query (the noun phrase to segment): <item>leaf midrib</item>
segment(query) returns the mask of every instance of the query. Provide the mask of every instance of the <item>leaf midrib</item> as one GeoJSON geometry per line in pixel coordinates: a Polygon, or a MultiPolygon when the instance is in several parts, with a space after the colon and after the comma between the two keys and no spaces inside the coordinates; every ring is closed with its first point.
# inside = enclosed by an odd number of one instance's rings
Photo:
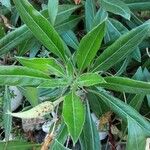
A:
{"type": "MultiPolygon", "coordinates": [[[[83,60],[80,68],[80,73],[83,68],[83,66],[85,66],[86,59],[89,54],[90,53],[93,46],[98,36],[101,31],[100,29],[99,31],[96,35],[94,39],[89,48],[89,50],[86,54],[83,60]]],[[[79,51],[81,51],[80,44],[79,46],[79,51]]],[[[95,28],[95,30],[100,27],[98,26],[95,28]]],[[[102,24],[101,23],[101,25],[102,25],[102,24]]],[[[83,38],[83,40],[84,40],[84,39],[83,38]]],[[[81,55],[81,54],[80,53],[80,55],[81,55]]]]}
{"type": "MultiPolygon", "coordinates": [[[[113,58],[113,56],[115,56],[118,52],[122,51],[120,50],[123,49],[126,45],[127,47],[128,43],[132,42],[130,41],[132,40],[140,34],[140,33],[144,32],[146,32],[144,31],[148,29],[144,29],[142,30],[135,35],[132,39],[128,40],[128,42],[127,42],[116,51],[109,57],[108,57],[100,64],[95,68],[94,69],[93,71],[97,70],[99,67],[100,66],[101,66],[108,61],[108,60],[113,58]]],[[[126,54],[124,55],[122,57],[122,54],[119,60],[116,61],[118,61],[122,59],[126,54]]],[[[130,52],[128,49],[127,52],[130,52]]],[[[103,55],[102,53],[101,55],[103,55]]],[[[109,47],[108,46],[108,48],[109,48],[109,47]]],[[[105,54],[105,51],[104,52],[105,54]]],[[[101,56],[100,55],[100,57],[101,57],[101,56]]]]}
{"type": "MultiPolygon", "coordinates": [[[[31,20],[33,20],[33,21],[39,29],[41,32],[42,30],[42,34],[43,32],[44,34],[47,38],[47,40],[48,38],[51,43],[55,48],[61,57],[62,58],[64,59],[63,55],[61,53],[58,48],[49,37],[46,33],[45,31],[44,33],[44,29],[43,31],[42,29],[34,19],[34,17],[33,19],[31,15],[30,17],[30,15],[24,6],[22,4],[19,6],[22,6],[23,10],[25,10],[26,13],[31,20]]],[[[38,14],[39,16],[39,12],[37,12],[38,14]]],[[[44,19],[43,15],[42,18],[44,19]]],[[[16,3],[17,3],[17,2],[16,1],[16,3]]],[[[22,12],[21,13],[22,15],[22,12]]],[[[47,20],[46,19],[46,21],[47,21],[47,20]]],[[[32,31],[32,30],[31,29],[31,31],[32,31]]]]}

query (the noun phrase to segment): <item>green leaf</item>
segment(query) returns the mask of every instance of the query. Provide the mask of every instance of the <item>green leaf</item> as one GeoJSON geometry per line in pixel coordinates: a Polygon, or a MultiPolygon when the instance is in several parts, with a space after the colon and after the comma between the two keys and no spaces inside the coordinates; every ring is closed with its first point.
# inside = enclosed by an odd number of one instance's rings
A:
{"type": "Polygon", "coordinates": [[[138,93],[143,94],[150,94],[150,84],[146,82],[134,80],[132,79],[120,77],[106,77],[103,79],[107,82],[103,83],[101,83],[100,86],[105,87],[105,88],[117,91],[131,93],[140,94],[138,93]]]}
{"type": "Polygon", "coordinates": [[[1,24],[0,22],[0,39],[4,37],[5,35],[5,29],[2,22],[1,24]]]}
{"type": "Polygon", "coordinates": [[[144,100],[145,95],[141,94],[138,94],[134,96],[131,100],[129,104],[129,105],[135,109],[135,110],[140,111],[140,109],[144,100]]]}
{"type": "MultiPolygon", "coordinates": [[[[33,36],[32,32],[28,29],[26,25],[22,25],[24,26],[19,27],[13,31],[9,33],[0,40],[0,55],[4,54],[11,50],[18,45],[28,39],[33,38],[33,36]]],[[[79,17],[74,19],[70,20],[67,21],[66,19],[68,19],[71,14],[77,9],[81,7],[81,5],[68,5],[64,4],[59,6],[58,14],[56,18],[56,24],[57,24],[56,28],[62,32],[61,28],[62,26],[60,26],[63,21],[66,20],[66,23],[68,27],[68,23],[70,27],[71,27],[72,24],[77,22],[79,19],[79,17]],[[71,25],[70,25],[70,21],[71,22],[71,25]]],[[[44,17],[48,18],[48,10],[46,9],[41,12],[44,17]]],[[[63,29],[65,25],[65,24],[64,22],[63,24],[63,29]]],[[[68,31],[68,28],[67,29],[68,31]]]]}
{"type": "Polygon", "coordinates": [[[104,36],[105,30],[105,22],[102,22],[104,23],[98,25],[94,28],[87,34],[83,37],[79,45],[79,47],[77,51],[77,59],[76,59],[79,70],[82,71],[87,67],[89,66],[96,54],[99,49],[104,36]]]}
{"type": "Polygon", "coordinates": [[[24,66],[34,69],[44,72],[47,74],[49,74],[59,76],[64,76],[65,73],[63,67],[61,65],[56,59],[52,58],[31,58],[17,57],[17,60],[24,66]]]}
{"type": "Polygon", "coordinates": [[[96,12],[96,5],[94,0],[86,0],[85,5],[85,14],[86,28],[87,32],[89,32],[92,28],[93,23],[96,12]]]}
{"type": "Polygon", "coordinates": [[[60,24],[56,25],[55,29],[61,34],[62,33],[71,29],[75,27],[83,17],[82,15],[80,16],[77,15],[73,15],[70,17],[66,20],[65,20],[60,24]]]}
{"type": "Polygon", "coordinates": [[[130,20],[131,15],[130,12],[131,14],[130,10],[127,5],[123,2],[119,0],[100,0],[100,3],[105,10],[115,14],[120,15],[125,18],[129,20],[130,20]]]}
{"type": "Polygon", "coordinates": [[[83,86],[91,86],[101,83],[105,83],[105,81],[101,76],[96,73],[85,73],[83,74],[77,78],[77,82],[78,86],[82,87],[83,86]]]}
{"type": "Polygon", "coordinates": [[[7,86],[5,86],[5,90],[3,104],[3,123],[5,135],[5,140],[8,141],[9,141],[9,139],[12,127],[12,117],[10,115],[6,114],[8,111],[11,111],[11,97],[10,92],[7,86]]]}
{"type": "Polygon", "coordinates": [[[127,117],[129,117],[133,119],[140,127],[144,129],[145,132],[146,130],[147,135],[150,135],[150,123],[141,115],[134,109],[130,106],[123,102],[119,99],[112,96],[106,92],[104,92],[99,90],[91,91],[93,90],[88,90],[88,91],[93,93],[100,97],[103,101],[104,102],[105,102],[107,106],[111,108],[112,110],[113,111],[118,115],[125,121],[127,122],[127,117]]]}
{"type": "MultiPolygon", "coordinates": [[[[61,145],[65,144],[65,142],[68,136],[67,126],[63,123],[62,123],[58,133],[56,137],[56,140],[60,142],[59,143],[63,144],[61,145]]],[[[51,146],[50,147],[52,150],[55,149],[57,150],[58,146],[58,145],[55,140],[54,140],[51,146]]]]}
{"type": "Polygon", "coordinates": [[[7,85],[18,86],[16,85],[25,86],[37,86],[45,81],[46,82],[48,82],[50,78],[45,74],[39,71],[31,69],[25,67],[17,66],[1,66],[0,69],[0,85],[7,85]]]}
{"type": "Polygon", "coordinates": [[[68,81],[64,80],[66,79],[58,78],[60,79],[54,78],[56,79],[49,79],[48,81],[44,81],[37,87],[40,88],[52,88],[63,87],[67,87],[69,85],[68,81]]]}
{"type": "Polygon", "coordinates": [[[68,131],[70,134],[72,138],[74,144],[76,143],[82,131],[85,119],[85,110],[80,98],[73,92],[70,93],[65,97],[63,105],[63,114],[64,122],[66,123],[68,130],[68,131]]]}
{"type": "Polygon", "coordinates": [[[62,33],[62,35],[61,35],[66,44],[76,50],[76,48],[77,50],[79,46],[79,42],[75,34],[72,30],[68,30],[68,31],[62,33]]]}
{"type": "Polygon", "coordinates": [[[87,101],[86,113],[86,117],[85,122],[82,133],[81,134],[80,139],[80,143],[83,150],[85,149],[88,150],[98,150],[102,149],[100,147],[100,141],[98,132],[95,124],[92,119],[90,109],[88,102],[87,101]]]}
{"type": "Polygon", "coordinates": [[[109,111],[110,111],[110,109],[101,99],[101,98],[96,95],[92,93],[88,92],[87,94],[87,98],[89,102],[90,108],[91,109],[93,113],[95,113],[97,117],[101,116],[105,113],[109,111]]]}
{"type": "Polygon", "coordinates": [[[58,7],[59,1],[57,0],[48,0],[48,11],[51,24],[54,25],[58,11],[58,7]]]}
{"type": "Polygon", "coordinates": [[[15,5],[22,19],[26,24],[30,30],[31,30],[34,35],[45,47],[51,51],[56,55],[63,59],[65,62],[66,60],[66,47],[63,42],[59,35],[58,34],[53,27],[44,16],[43,16],[36,10],[34,8],[27,0],[24,0],[20,1],[14,0],[15,5]]]}
{"type": "Polygon", "coordinates": [[[39,104],[39,92],[37,88],[31,87],[24,87],[26,88],[21,88],[20,87],[21,91],[26,98],[28,100],[32,107],[33,107],[39,104]]]}
{"type": "Polygon", "coordinates": [[[9,33],[1,39],[0,40],[0,55],[4,54],[11,50],[13,48],[18,45],[22,42],[28,39],[32,36],[32,34],[25,25],[22,26],[9,33]]]}
{"type": "Polygon", "coordinates": [[[93,21],[93,27],[94,27],[103,22],[106,20],[107,20],[108,16],[108,14],[104,9],[100,8],[99,9],[96,14],[93,21]]]}
{"type": "Polygon", "coordinates": [[[61,23],[69,18],[73,12],[82,6],[83,5],[76,5],[66,4],[62,4],[64,5],[59,5],[58,14],[56,18],[55,25],[61,24],[61,23]]]}
{"type": "Polygon", "coordinates": [[[20,140],[18,141],[14,141],[4,142],[0,142],[0,148],[3,148],[0,150],[5,150],[3,149],[10,150],[21,150],[19,149],[23,150],[27,150],[31,149],[29,148],[34,149],[41,146],[40,144],[32,144],[28,142],[20,140]]]}
{"type": "Polygon", "coordinates": [[[71,149],[67,148],[56,139],[55,140],[55,147],[53,147],[53,150],[69,150],[71,149]]]}
{"type": "Polygon", "coordinates": [[[141,11],[143,11],[150,10],[150,2],[146,0],[141,0],[143,1],[139,0],[123,0],[128,6],[129,8],[136,11],[136,10],[141,11]]]}
{"type": "MultiPolygon", "coordinates": [[[[128,30],[123,24],[122,24],[118,21],[114,19],[109,19],[107,22],[107,33],[105,39],[105,41],[106,43],[111,41],[115,41],[117,39],[123,34],[129,31],[128,30]]],[[[139,48],[137,48],[131,53],[133,54],[130,54],[131,57],[140,62],[141,60],[141,54],[139,48]]]]}
{"type": "Polygon", "coordinates": [[[132,119],[133,118],[128,117],[128,138],[126,148],[126,150],[133,150],[131,149],[138,150],[145,150],[146,144],[146,137],[145,133],[141,127],[137,124],[137,122],[132,119]]]}
{"type": "Polygon", "coordinates": [[[95,66],[93,71],[101,70],[105,71],[112,67],[114,65],[122,60],[129,54],[134,51],[137,47],[147,35],[150,31],[150,22],[148,22],[134,29],[123,35],[104,51],[98,58],[95,63],[95,66]]]}

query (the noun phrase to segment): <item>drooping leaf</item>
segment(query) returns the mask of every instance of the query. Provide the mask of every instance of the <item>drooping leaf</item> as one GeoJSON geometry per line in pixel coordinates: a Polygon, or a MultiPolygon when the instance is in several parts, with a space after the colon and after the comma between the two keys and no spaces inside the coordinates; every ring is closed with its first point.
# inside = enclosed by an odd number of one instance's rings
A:
{"type": "Polygon", "coordinates": [[[77,82],[78,86],[82,87],[83,86],[91,86],[101,83],[105,83],[105,81],[101,76],[96,73],[85,73],[80,76],[79,77],[77,80],[77,82]]]}
{"type": "Polygon", "coordinates": [[[86,28],[87,32],[89,32],[92,28],[93,23],[96,12],[96,5],[94,0],[86,0],[85,3],[85,14],[86,28]]]}
{"type": "Polygon", "coordinates": [[[105,30],[105,22],[104,22],[100,24],[99,24],[94,28],[87,34],[83,37],[79,45],[79,47],[77,51],[77,59],[76,59],[79,70],[82,71],[87,67],[89,66],[96,54],[99,49],[104,36],[105,30]]]}
{"type": "Polygon", "coordinates": [[[110,46],[105,50],[104,51],[98,58],[95,63],[95,66],[93,71],[101,70],[105,71],[112,67],[114,65],[122,60],[136,48],[149,33],[150,31],[150,22],[148,22],[134,29],[123,35],[110,46]]]}
{"type": "Polygon", "coordinates": [[[127,78],[119,77],[106,77],[103,79],[107,82],[103,83],[100,83],[102,87],[106,87],[105,88],[117,91],[131,93],[140,94],[138,93],[143,94],[150,94],[150,84],[146,82],[135,80],[127,78]]]}
{"type": "Polygon", "coordinates": [[[80,138],[80,142],[82,150],[86,149],[87,150],[101,150],[99,136],[96,126],[92,119],[90,110],[88,102],[87,101],[86,113],[86,117],[85,122],[82,133],[81,134],[80,138]]]}
{"type": "Polygon", "coordinates": [[[48,11],[51,24],[54,25],[58,11],[58,5],[59,1],[57,0],[49,0],[48,3],[48,11]]]}
{"type": "Polygon", "coordinates": [[[6,111],[11,111],[11,97],[10,92],[7,86],[5,86],[5,90],[3,104],[3,123],[5,135],[5,141],[9,141],[11,131],[12,127],[12,117],[10,115],[6,114],[8,112],[6,111]]]}
{"type": "Polygon", "coordinates": [[[53,102],[47,101],[43,102],[40,104],[36,106],[29,110],[23,112],[13,113],[9,112],[6,114],[8,114],[14,117],[29,119],[32,118],[39,118],[53,111],[56,106],[64,99],[61,98],[53,102]]]}
{"type": "Polygon", "coordinates": [[[112,96],[106,92],[102,91],[104,92],[97,90],[98,91],[94,90],[87,90],[95,94],[101,98],[105,104],[113,110],[111,111],[113,111],[125,121],[127,122],[127,117],[129,117],[133,119],[140,127],[146,131],[147,135],[150,135],[150,123],[141,115],[134,109],[130,106],[125,103],[119,99],[112,96]]]}
{"type": "Polygon", "coordinates": [[[70,134],[74,144],[76,143],[82,131],[85,119],[85,110],[80,98],[79,98],[73,91],[71,92],[65,97],[63,105],[63,116],[65,124],[67,125],[68,131],[70,134]]]}
{"type": "Polygon", "coordinates": [[[18,66],[1,66],[0,69],[0,85],[4,85],[17,86],[17,85],[22,86],[38,86],[42,83],[44,82],[48,82],[50,78],[50,77],[43,73],[39,71],[32,69],[24,67],[18,66]]]}
{"type": "Polygon", "coordinates": [[[133,118],[128,117],[128,138],[126,148],[126,150],[132,150],[130,149],[139,150],[145,150],[146,144],[146,137],[145,133],[141,127],[137,124],[137,122],[132,119],[133,118]]]}
{"type": "Polygon", "coordinates": [[[120,0],[99,0],[100,2],[100,3],[105,10],[111,12],[115,14],[120,15],[125,18],[129,20],[130,18],[130,14],[131,16],[130,11],[130,10],[126,4],[120,0]]]}
{"type": "Polygon", "coordinates": [[[29,58],[21,57],[17,57],[17,60],[24,66],[35,69],[39,70],[46,73],[46,74],[50,74],[58,76],[64,76],[65,73],[62,66],[61,65],[56,59],[52,58],[29,58]]]}
{"type": "Polygon", "coordinates": [[[42,14],[41,16],[41,13],[34,9],[34,8],[28,1],[24,0],[20,1],[14,0],[15,5],[22,19],[26,24],[30,30],[31,30],[34,35],[45,47],[51,51],[56,55],[63,59],[65,61],[66,61],[66,57],[65,54],[67,54],[66,50],[67,50],[65,45],[64,44],[62,40],[58,34],[55,30],[54,28],[42,14]]]}

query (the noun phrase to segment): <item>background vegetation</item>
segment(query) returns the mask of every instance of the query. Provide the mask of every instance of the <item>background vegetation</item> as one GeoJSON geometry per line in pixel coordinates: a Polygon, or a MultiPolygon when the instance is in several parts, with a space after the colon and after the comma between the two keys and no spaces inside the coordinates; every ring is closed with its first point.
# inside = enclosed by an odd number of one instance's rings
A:
{"type": "Polygon", "coordinates": [[[0,149],[16,150],[20,148],[24,150],[34,149],[49,150],[65,150],[70,149],[93,150],[113,150],[117,149],[136,150],[144,150],[149,143],[148,138],[150,134],[150,116],[149,112],[150,102],[150,62],[149,58],[150,36],[150,1],[146,0],[88,0],[84,1],[76,0],[18,0],[0,0],[1,4],[0,9],[0,87],[0,144],[0,149]],[[48,128],[46,133],[44,128],[48,128]]]}

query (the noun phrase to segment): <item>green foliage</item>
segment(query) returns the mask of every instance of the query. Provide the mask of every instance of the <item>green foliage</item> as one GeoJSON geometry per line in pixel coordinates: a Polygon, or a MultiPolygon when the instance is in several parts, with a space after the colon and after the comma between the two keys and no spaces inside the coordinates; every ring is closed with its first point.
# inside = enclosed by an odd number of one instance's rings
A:
{"type": "MultiPolygon", "coordinates": [[[[13,0],[14,4],[7,4],[2,1],[3,15],[9,17],[15,18],[15,30],[7,32],[4,27],[8,27],[6,22],[0,24],[0,56],[4,63],[0,67],[0,84],[4,93],[3,116],[3,124],[5,135],[5,140],[9,141],[9,136],[12,131],[12,125],[13,117],[23,118],[27,119],[45,117],[48,113],[56,112],[54,123],[50,129],[52,140],[49,144],[51,150],[60,149],[65,150],[78,146],[82,150],[102,150],[104,145],[100,141],[99,136],[103,130],[109,132],[108,139],[110,145],[117,144],[123,140],[126,142],[126,149],[129,150],[135,149],[144,150],[146,139],[150,134],[150,124],[148,120],[150,101],[150,74],[148,69],[150,68],[148,47],[150,47],[149,41],[150,33],[150,21],[147,21],[143,15],[148,12],[138,12],[141,10],[148,10],[150,5],[148,1],[131,0],[97,0],[99,1],[90,0],[82,1],[80,5],[74,5],[72,1],[67,0],[60,5],[58,0],[50,0],[41,2],[43,5],[32,1],[32,4],[27,0],[13,0]],[[11,112],[11,107],[10,94],[8,86],[18,86],[20,90],[28,102],[27,105],[33,107],[27,111],[28,107],[24,107],[25,111],[19,112],[11,112]],[[96,122],[92,117],[91,113],[95,114],[100,124],[96,126],[96,122]],[[119,129],[117,134],[113,132],[112,127],[119,129]],[[111,111],[112,116],[108,116],[108,111],[111,111]],[[10,8],[13,8],[16,12],[10,11],[10,8]],[[129,138],[125,139],[123,133],[129,138]],[[124,131],[126,126],[129,131],[124,131]],[[20,19],[16,15],[19,13],[20,19]],[[113,122],[117,121],[117,125],[113,122]],[[138,10],[134,12],[131,10],[138,10]],[[13,57],[16,55],[20,57],[13,57]],[[117,136],[117,138],[112,137],[117,136]]],[[[9,149],[28,149],[40,146],[20,141],[9,142],[8,145],[4,142],[0,142],[0,148],[5,146],[9,149]]]]}

